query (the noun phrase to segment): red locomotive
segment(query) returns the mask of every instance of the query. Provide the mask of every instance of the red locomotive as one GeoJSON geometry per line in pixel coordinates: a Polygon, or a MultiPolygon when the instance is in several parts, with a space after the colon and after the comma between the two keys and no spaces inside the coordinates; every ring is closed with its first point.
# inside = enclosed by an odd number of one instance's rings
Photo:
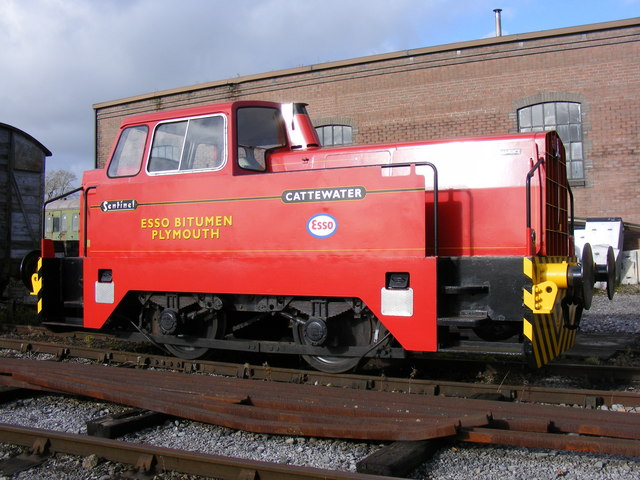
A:
{"type": "Polygon", "coordinates": [[[589,308],[595,279],[607,280],[612,295],[614,266],[611,256],[606,266],[595,266],[588,245],[580,260],[574,257],[572,238],[572,200],[566,176],[564,147],[555,131],[493,137],[322,149],[303,104],[242,101],[143,115],[125,120],[106,168],[85,173],[81,189],[81,228],[76,253],[43,239],[37,271],[32,281],[43,323],[97,329],[129,329],[184,358],[197,359],[213,349],[298,354],[317,370],[345,372],[367,357],[409,357],[423,352],[460,351],[520,354],[539,367],[572,346],[583,308],[589,308]]]}

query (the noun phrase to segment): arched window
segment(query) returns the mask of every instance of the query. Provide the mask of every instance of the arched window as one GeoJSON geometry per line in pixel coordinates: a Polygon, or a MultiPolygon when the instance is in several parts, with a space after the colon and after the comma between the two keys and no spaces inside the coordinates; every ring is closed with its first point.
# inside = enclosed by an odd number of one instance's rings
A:
{"type": "Polygon", "coordinates": [[[316,127],[316,131],[318,135],[321,145],[326,146],[351,144],[353,142],[352,135],[352,127],[345,125],[325,125],[316,127]]]}
{"type": "Polygon", "coordinates": [[[566,149],[567,171],[568,178],[572,180],[584,180],[584,161],[581,104],[573,102],[546,102],[525,107],[518,110],[518,127],[520,132],[555,130],[559,133],[566,149]]]}

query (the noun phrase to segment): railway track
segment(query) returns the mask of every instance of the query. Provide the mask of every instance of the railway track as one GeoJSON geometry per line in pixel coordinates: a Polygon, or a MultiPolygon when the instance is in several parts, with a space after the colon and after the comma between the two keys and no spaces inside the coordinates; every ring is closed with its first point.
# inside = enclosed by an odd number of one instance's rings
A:
{"type": "MultiPolygon", "coordinates": [[[[365,398],[371,394],[391,395],[401,403],[395,410],[414,410],[403,403],[406,398],[418,398],[423,415],[404,416],[402,428],[395,424],[382,424],[377,432],[403,432],[404,436],[386,436],[385,441],[396,441],[388,447],[410,452],[405,455],[422,458],[435,448],[432,443],[443,439],[477,443],[488,443],[640,456],[640,443],[635,432],[640,432],[640,416],[562,408],[557,411],[543,409],[532,415],[531,405],[523,408],[523,403],[571,404],[594,408],[603,405],[621,404],[631,407],[640,406],[640,395],[633,392],[547,388],[528,385],[494,385],[424,380],[412,377],[404,378],[358,375],[331,375],[315,372],[242,364],[185,361],[176,358],[53,343],[1,338],[0,347],[31,354],[46,354],[57,360],[74,357],[91,359],[99,363],[139,368],[120,368],[94,367],[117,371],[106,391],[112,390],[116,382],[122,383],[122,373],[147,374],[146,370],[175,370],[198,374],[212,374],[230,377],[240,381],[257,380],[262,394],[278,399],[270,408],[279,407],[276,416],[288,415],[307,425],[315,425],[302,415],[300,406],[285,406],[283,400],[300,397],[315,398],[319,396],[319,385],[331,385],[330,390],[338,394],[331,405],[323,395],[312,413],[316,426],[321,423],[326,435],[340,436],[340,431],[327,429],[325,419],[318,421],[319,412],[326,410],[339,419],[342,413],[330,410],[340,403],[350,405],[365,405],[365,398]],[[311,393],[301,395],[299,389],[283,394],[281,387],[285,384],[292,388],[316,386],[311,393]],[[515,401],[515,403],[451,398],[448,397],[476,397],[515,401]],[[437,424],[426,419],[435,412],[449,420],[437,424]],[[410,429],[405,426],[418,420],[431,428],[410,429]],[[405,396],[389,392],[404,392],[417,394],[405,396]],[[364,390],[355,397],[357,389],[364,390]]],[[[78,378],[78,373],[54,373],[44,376],[42,366],[65,367],[63,362],[39,362],[36,375],[40,380],[30,383],[23,372],[14,377],[12,373],[21,370],[15,365],[5,365],[2,380],[13,377],[24,384],[18,386],[68,392],[50,378],[78,378]]],[[[226,387],[213,387],[213,391],[225,391],[212,402],[239,409],[246,418],[246,407],[264,407],[257,392],[235,391],[226,387]]],[[[370,424],[382,417],[392,418],[389,399],[377,400],[377,410],[359,417],[349,414],[354,420],[347,430],[353,437],[353,425],[370,424]]],[[[175,394],[169,403],[181,405],[180,395],[175,378],[198,378],[198,386],[205,375],[174,374],[171,381],[161,380],[164,390],[161,396],[167,397],[166,386],[175,394]]],[[[395,472],[385,466],[381,469],[378,460],[363,461],[363,470],[376,473],[395,472]]],[[[86,383],[97,398],[106,398],[104,394],[95,394],[98,387],[95,378],[105,379],[105,369],[98,375],[89,373],[86,383]]],[[[294,430],[285,422],[280,425],[281,433],[300,435],[317,435],[323,432],[294,430]]],[[[136,385],[149,385],[147,377],[125,383],[136,385]]],[[[383,438],[372,428],[364,438],[383,438]]],[[[73,390],[68,393],[92,396],[89,391],[73,390]]],[[[193,396],[195,386],[191,385],[182,392],[193,396]]],[[[122,390],[112,401],[124,403],[122,390]]],[[[156,405],[139,405],[152,410],[164,410],[156,405]]],[[[183,405],[176,411],[167,413],[184,415],[183,405]]],[[[389,461],[389,454],[381,453],[383,464],[389,461]]],[[[391,456],[411,462],[395,451],[391,456]]],[[[234,428],[252,428],[247,425],[234,424],[234,428]]],[[[264,420],[263,412],[253,418],[264,420]]],[[[23,371],[35,371],[32,365],[23,371]]],[[[344,429],[345,421],[337,420],[344,429]]],[[[81,365],[71,365],[75,368],[86,368],[81,365]]]]}
{"type": "MultiPolygon", "coordinates": [[[[460,397],[492,398],[501,400],[540,403],[578,405],[591,408],[602,406],[624,405],[630,407],[640,407],[640,398],[637,392],[605,389],[561,388],[535,385],[531,382],[512,384],[505,382],[487,383],[421,379],[413,371],[404,377],[386,376],[380,373],[372,374],[348,374],[336,375],[310,370],[304,370],[252,364],[209,361],[187,361],[175,357],[93,347],[68,343],[56,343],[16,338],[0,337],[0,349],[7,349],[25,353],[50,355],[60,360],[67,358],[83,358],[99,362],[143,368],[165,369],[224,376],[296,384],[329,385],[341,388],[460,397]]],[[[561,375],[572,378],[585,378],[589,384],[591,379],[604,379],[626,383],[640,381],[640,367],[632,366],[591,365],[567,363],[558,363],[544,369],[547,375],[561,375]]]]}
{"type": "MultiPolygon", "coordinates": [[[[16,387],[82,395],[162,412],[176,416],[245,430],[300,436],[322,436],[395,441],[386,448],[361,462],[363,471],[377,473],[397,472],[398,465],[418,465],[445,441],[454,441],[589,452],[640,457],[640,415],[575,408],[385,392],[378,392],[300,385],[203,375],[187,375],[183,373],[21,359],[1,359],[0,364],[0,383],[16,387]]],[[[17,441],[10,426],[6,431],[0,427],[0,441],[35,446],[52,444],[48,435],[39,434],[37,442],[17,441]]],[[[159,454],[141,454],[123,461],[146,471],[159,463],[159,454]]],[[[92,442],[94,449],[77,450],[55,449],[52,450],[80,455],[95,454],[102,458],[112,459],[110,450],[102,451],[102,441],[92,442]]],[[[317,477],[269,477],[244,466],[249,478],[313,478],[317,477]]],[[[162,461],[163,468],[175,470],[174,463],[162,461]]],[[[183,472],[201,474],[190,465],[183,472]]],[[[353,478],[328,476],[324,478],[353,478]]],[[[219,478],[245,478],[235,476],[219,478]]]]}
{"type": "Polygon", "coordinates": [[[325,470],[314,468],[279,464],[227,457],[138,444],[115,440],[4,424],[0,424],[0,441],[30,448],[31,455],[25,455],[18,459],[0,464],[0,470],[7,474],[27,466],[36,464],[45,460],[47,456],[56,453],[61,453],[79,456],[87,456],[96,454],[103,459],[135,467],[139,475],[167,472],[175,472],[221,479],[300,480],[344,480],[383,480],[388,477],[356,473],[325,470]]]}
{"type": "MultiPolygon", "coordinates": [[[[532,405],[526,396],[553,397],[554,389],[536,389],[532,392],[525,388],[493,387],[492,396],[509,390],[518,402],[492,401],[453,397],[444,395],[404,395],[378,389],[365,391],[353,389],[294,384],[274,381],[258,382],[244,378],[247,367],[238,378],[216,375],[186,375],[182,373],[18,359],[0,359],[0,385],[81,395],[234,428],[257,432],[391,441],[404,440],[421,440],[456,435],[460,429],[482,427],[510,430],[573,434],[596,433],[605,437],[634,439],[635,434],[624,434],[630,422],[640,434],[640,416],[630,415],[623,420],[619,413],[532,405]],[[568,417],[575,419],[575,423],[565,423],[568,417]]],[[[636,406],[640,404],[640,395],[633,392],[576,391],[563,389],[556,396],[556,403],[580,403],[593,407],[612,399],[623,404],[636,406]]],[[[606,453],[635,454],[612,450],[606,453]]]]}

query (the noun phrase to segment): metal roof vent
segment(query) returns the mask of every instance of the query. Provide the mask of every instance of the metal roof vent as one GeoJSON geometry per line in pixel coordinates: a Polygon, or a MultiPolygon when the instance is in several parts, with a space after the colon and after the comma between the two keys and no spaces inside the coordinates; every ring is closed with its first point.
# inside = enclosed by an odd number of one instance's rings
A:
{"type": "Polygon", "coordinates": [[[496,37],[498,37],[502,36],[501,19],[501,13],[502,9],[498,8],[493,10],[495,14],[495,21],[496,37]]]}

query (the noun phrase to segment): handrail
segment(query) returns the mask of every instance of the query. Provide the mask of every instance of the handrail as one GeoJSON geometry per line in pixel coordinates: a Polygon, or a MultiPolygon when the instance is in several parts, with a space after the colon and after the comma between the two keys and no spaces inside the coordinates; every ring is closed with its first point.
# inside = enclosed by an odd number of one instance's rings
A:
{"type": "Polygon", "coordinates": [[[573,195],[572,190],[568,182],[567,183],[567,190],[569,194],[570,200],[570,232],[571,236],[574,236],[575,232],[575,226],[574,205],[574,199],[573,195]]]}
{"type": "Polygon", "coordinates": [[[396,164],[384,164],[379,166],[384,168],[407,167],[422,165],[430,167],[433,171],[434,187],[433,193],[434,197],[434,256],[438,256],[439,250],[438,239],[439,235],[438,222],[439,217],[438,208],[438,173],[437,168],[432,162],[421,161],[423,162],[394,163],[396,164]]]}
{"type": "MultiPolygon", "coordinates": [[[[422,165],[430,167],[433,171],[434,199],[434,212],[433,216],[434,224],[434,256],[438,256],[439,252],[439,229],[438,225],[439,219],[438,192],[438,173],[437,168],[433,163],[424,161],[412,162],[388,164],[375,164],[344,166],[324,168],[321,170],[330,170],[373,167],[389,168],[402,167],[414,167],[422,165]]],[[[54,201],[71,195],[79,191],[83,191],[84,195],[84,214],[83,219],[84,227],[83,244],[84,256],[88,256],[87,251],[88,230],[87,225],[88,203],[88,191],[97,188],[97,184],[85,188],[81,187],[51,199],[45,202],[44,206],[54,201]]],[[[295,170],[284,172],[264,172],[267,173],[291,173],[306,172],[309,170],[295,170]]],[[[45,225],[45,215],[43,212],[43,233],[45,225]]]]}
{"type": "Polygon", "coordinates": [[[88,257],[87,246],[87,240],[88,236],[87,234],[88,230],[88,226],[87,222],[88,218],[88,194],[87,196],[88,191],[93,189],[97,189],[97,185],[88,186],[84,192],[84,204],[83,227],[83,253],[84,257],[88,257]]]}
{"type": "Polygon", "coordinates": [[[538,161],[528,173],[526,177],[526,226],[529,230],[531,227],[531,179],[536,171],[544,162],[544,158],[540,157],[538,161]]]}
{"type": "MultiPolygon", "coordinates": [[[[531,227],[531,180],[536,170],[544,163],[544,158],[540,157],[538,161],[528,173],[526,179],[526,226],[529,230],[531,227]]],[[[574,201],[573,193],[568,181],[566,186],[570,201],[570,235],[574,236],[575,228],[574,201]]]]}

